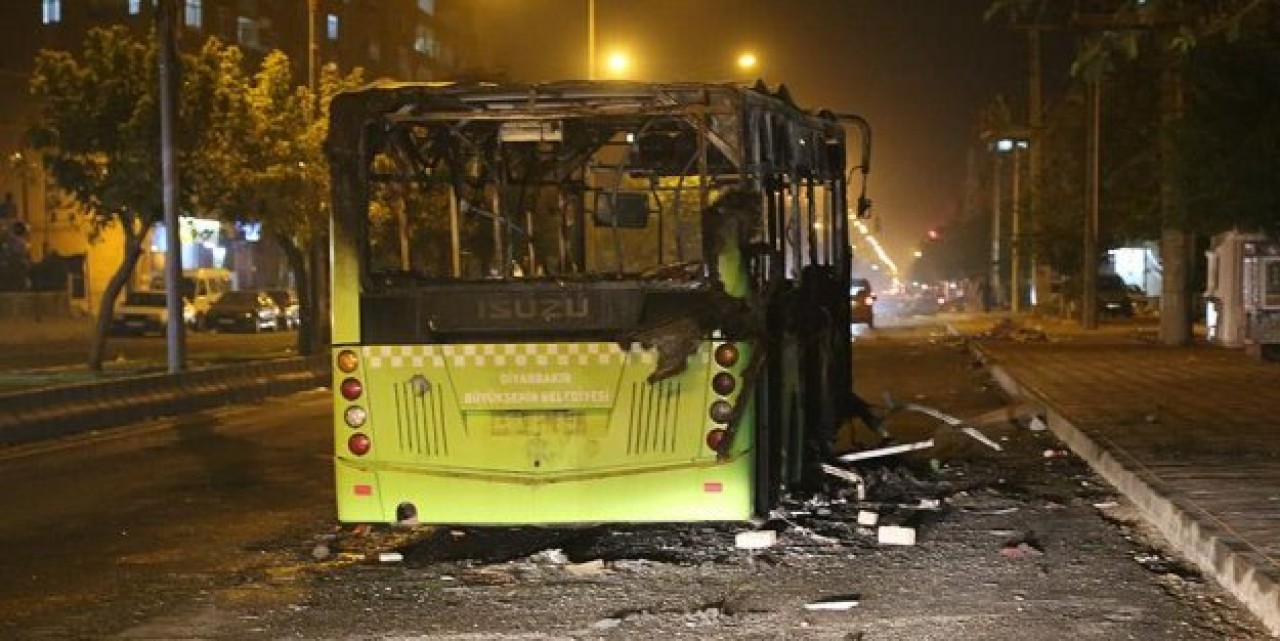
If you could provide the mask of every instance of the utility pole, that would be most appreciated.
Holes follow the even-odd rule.
[[[1088,133],[1086,181],[1086,210],[1084,220],[1081,275],[1082,294],[1081,325],[1083,329],[1098,329],[1097,299],[1099,203],[1100,181],[1100,137],[1102,83],[1101,79],[1096,79],[1089,84],[1090,94],[1090,124]]]
[[[1036,25],[1028,29],[1028,84],[1029,98],[1028,102],[1029,146],[1029,206],[1027,212],[1028,225],[1031,230],[1031,238],[1029,263],[1030,279],[1030,303],[1034,308],[1039,302],[1039,269],[1038,262],[1039,222],[1042,215],[1042,206],[1044,127],[1041,46],[1041,32],[1048,28]]]
[[[174,142],[177,79],[176,75],[177,61],[175,38],[176,15],[175,0],[159,0],[156,17],[159,41],[158,72],[160,120],[160,144],[162,179],[162,198],[166,237],[165,272],[166,291],[168,372],[179,373],[186,368],[185,328],[183,312],[184,302],[181,286],[182,278],[180,223],[177,200],[179,189]]]
[[[1002,159],[1000,153],[992,153],[992,200],[991,204],[992,212],[991,246],[990,263],[990,283],[988,289],[991,293],[993,305],[999,309],[1002,289],[1000,276],[1001,270],[1001,247],[1000,243],[1002,207],[1001,188]]]
[[[1013,157],[1013,173],[1011,181],[1011,218],[1010,241],[1010,312],[1015,314],[1021,311],[1021,244],[1023,240],[1021,234],[1021,205],[1022,141],[1015,141],[1011,152]]]

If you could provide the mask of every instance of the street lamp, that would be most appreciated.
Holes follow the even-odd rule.
[[[607,65],[610,72],[614,77],[620,77],[627,71],[630,66],[630,61],[627,55],[623,52],[619,51],[615,51],[608,56]]]
[[[743,52],[737,58],[736,63],[739,69],[749,72],[754,71],[758,64],[758,58],[753,52]]]
[[[1020,178],[1022,171],[1021,165],[1022,151],[1028,148],[1028,141],[1023,138],[1003,138],[997,141],[997,150],[1013,154],[1013,169],[1011,189],[1010,277],[1010,311],[1017,314],[1020,310],[1022,297],[1021,290],[1021,237],[1020,233],[1021,219],[1021,183]]]

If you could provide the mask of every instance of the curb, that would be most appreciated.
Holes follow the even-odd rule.
[[[327,356],[250,362],[246,364],[206,368],[174,374],[152,374],[103,382],[72,385],[39,390],[25,390],[0,394],[0,447],[38,442],[95,430],[116,427],[147,419],[212,408],[232,403],[256,402],[265,398],[331,385]]]
[[[1092,439],[1057,411],[1042,393],[1017,381],[977,344],[970,342],[970,349],[1008,396],[1034,404],[1041,411],[1050,430],[1102,477],[1133,502],[1145,519],[1158,530],[1171,545],[1214,579],[1259,618],[1271,634],[1280,636],[1280,573],[1275,572],[1269,559],[1255,551],[1246,543],[1208,520],[1198,518],[1199,512],[1182,501],[1179,493],[1168,490],[1158,479],[1143,471],[1140,463],[1132,460],[1122,451],[1114,452]]]

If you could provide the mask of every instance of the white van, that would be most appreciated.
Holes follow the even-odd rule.
[[[195,308],[196,320],[195,324],[198,329],[205,329],[205,316],[210,306],[225,293],[232,290],[232,275],[229,270],[222,268],[197,268],[183,270],[182,282],[179,288],[182,294]],[[153,277],[152,289],[163,291],[165,286],[163,276]]]

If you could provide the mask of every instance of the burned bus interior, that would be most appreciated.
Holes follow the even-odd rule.
[[[848,276],[844,127],[831,114],[808,115],[776,92],[730,85],[566,82],[540,85],[388,85],[341,94],[333,103],[334,119],[329,145],[335,185],[334,222],[349,232],[360,271],[361,340],[368,342],[449,342],[497,337],[518,340],[549,335],[624,341],[647,329],[690,317],[702,330],[750,331],[752,295],[799,280],[805,269],[822,268]],[[747,291],[732,291],[721,257],[727,247],[739,251]]]

